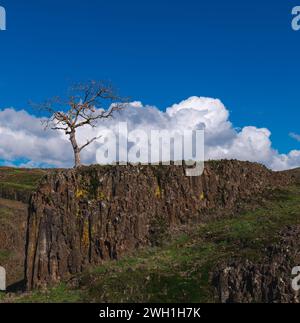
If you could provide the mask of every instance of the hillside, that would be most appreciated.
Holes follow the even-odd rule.
[[[6,268],[8,273],[8,285],[16,285],[24,279],[25,244],[25,237],[27,225],[28,210],[28,206],[30,195],[37,187],[38,182],[46,172],[42,170],[38,170],[18,169],[6,167],[0,167],[0,253],[0,264]]]
[[[36,188],[38,183],[41,178],[46,172],[45,170],[37,169],[27,169],[4,167],[0,167],[0,198],[12,200],[20,201],[24,203],[28,203],[31,194]]]
[[[196,179],[186,180],[184,190],[174,184],[185,181],[177,172],[177,177],[170,171],[158,169],[161,189],[159,194],[155,182],[148,181],[146,187],[153,189],[152,205],[150,210],[160,209],[170,192],[167,188],[172,187],[180,195],[190,196],[192,192],[199,198],[188,200],[186,213],[184,206],[169,223],[157,222],[151,239],[137,248],[129,248],[120,255],[117,247],[117,257],[103,257],[100,262],[93,261],[79,272],[67,275],[54,286],[40,292],[36,290],[20,294],[2,295],[2,301],[7,302],[171,302],[229,302],[234,301],[257,302],[297,302],[297,296],[290,288],[290,276],[291,268],[298,264],[300,245],[300,186],[296,180],[290,181],[290,175],[299,174],[299,170],[282,174],[272,173],[256,164],[233,162],[212,162],[206,168],[206,173],[198,184]],[[56,198],[66,191],[72,198],[71,189],[53,179],[58,178],[73,187],[76,192],[74,201],[85,211],[85,217],[89,214],[85,205],[90,205],[95,198],[91,194],[99,198],[98,203],[114,204],[107,191],[103,191],[103,187],[115,187],[116,191],[120,184],[112,186],[109,181],[113,178],[123,178],[115,169],[108,167],[97,171],[99,175],[103,172],[113,172],[113,176],[106,176],[102,186],[93,191],[87,189],[92,182],[87,180],[87,174],[95,174],[94,168],[84,168],[79,175],[82,191],[72,184],[75,178],[72,171],[60,171],[49,174],[43,180],[34,196],[33,201],[39,196],[49,196],[48,205],[54,206],[57,200],[60,204],[61,215],[72,210],[72,203],[68,202],[66,209]],[[53,231],[51,222],[53,206],[40,209],[40,204],[32,204],[33,215],[37,213],[42,220],[45,212],[48,228],[46,232]],[[93,240],[90,229],[86,240],[81,240],[85,232],[79,230],[83,235],[80,240],[84,248],[86,241],[90,247]],[[57,189],[55,194],[49,195],[49,187],[55,182]],[[52,240],[60,230],[56,223]],[[64,235],[69,234],[69,225],[64,228]],[[190,215],[201,208],[196,218]],[[250,182],[246,185],[240,179],[244,177]],[[131,193],[131,205],[135,199],[135,193]],[[137,184],[130,170],[133,186]],[[77,215],[78,224],[85,223],[80,221],[82,215]],[[171,184],[166,186],[167,178],[172,178]],[[181,215],[179,224],[176,219],[177,214]],[[39,222],[39,227],[45,227],[43,222]],[[160,230],[167,225],[169,230]],[[179,198],[175,194],[173,203]],[[204,187],[202,183],[211,183]],[[133,231],[134,235],[141,231]],[[57,244],[50,243],[53,248]],[[237,286],[235,290],[230,287]],[[184,203],[185,199],[178,202]]]

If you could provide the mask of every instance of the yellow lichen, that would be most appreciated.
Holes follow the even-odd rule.
[[[161,198],[162,193],[160,188],[159,185],[156,189],[155,194],[156,198]]]
[[[100,191],[98,195],[98,199],[101,200],[105,200],[106,198],[105,194],[101,191]]]
[[[84,198],[88,195],[88,192],[86,190],[82,189],[77,189],[76,194],[75,194],[77,199]]]
[[[200,195],[200,199],[202,202],[205,198],[204,192],[203,191]]]
[[[91,231],[91,236],[94,237],[97,233],[97,228],[94,224],[94,226],[92,226]]]

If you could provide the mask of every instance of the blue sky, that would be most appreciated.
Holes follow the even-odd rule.
[[[273,146],[284,154],[293,149],[300,149],[300,143],[288,136],[290,132],[299,133],[300,94],[300,32],[291,30],[292,8],[300,2],[281,0],[277,1],[261,0],[244,1],[164,0],[113,0],[109,1],[95,0],[77,1],[37,0],[1,0],[0,4],[7,9],[7,31],[0,33],[0,107],[28,108],[28,100],[40,101],[63,92],[71,82],[92,79],[110,79],[123,95],[163,109],[190,96],[201,96],[219,98],[231,112],[230,119],[236,128],[251,125],[258,127],[267,127],[272,133]]]

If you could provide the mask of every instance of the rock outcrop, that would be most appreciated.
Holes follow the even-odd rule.
[[[49,172],[42,181],[38,189],[33,195],[30,202],[26,252],[26,277],[28,289],[39,287],[58,282],[80,272],[88,266],[98,264],[107,259],[117,259],[129,251],[156,243],[157,236],[161,233],[182,224],[195,223],[204,220],[210,210],[210,217],[235,209],[253,196],[262,194],[265,190],[287,184],[290,180],[289,176],[272,172],[258,164],[234,161],[207,162],[203,176],[193,178],[185,176],[185,168],[181,166],[99,166],[83,167],[77,170],[58,170]]]
[[[300,303],[300,293],[293,290],[291,282],[292,276],[292,269],[300,264],[300,226],[290,227],[283,230],[277,243],[268,247],[266,251],[266,258],[259,263],[254,263],[250,261],[241,261],[237,260],[227,264],[220,265],[213,275],[212,281],[216,291],[217,301],[224,303]]]

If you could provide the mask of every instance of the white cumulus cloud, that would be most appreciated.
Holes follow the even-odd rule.
[[[86,127],[78,132],[79,143],[84,144],[90,138],[98,135],[98,133],[107,128],[117,133],[119,122],[127,122],[128,130],[142,130],[148,133],[152,130],[167,130],[171,132],[190,130],[205,129],[205,159],[235,159],[259,162],[275,170],[279,170],[300,167],[300,150],[294,150],[287,154],[281,154],[272,147],[271,133],[268,129],[251,126],[246,126],[240,130],[236,130],[230,121],[229,111],[220,100],[202,97],[191,97],[162,111],[154,106],[144,105],[140,102],[132,102],[112,120],[100,121],[96,129]],[[19,160],[23,160],[22,166],[35,167],[43,165],[61,167],[71,167],[73,163],[73,156],[71,146],[67,139],[62,132],[45,131],[41,124],[41,119],[32,115],[25,111],[17,111],[13,109],[0,110],[0,160],[7,164],[12,164]],[[86,148],[82,153],[83,163],[96,163],[96,149],[99,143],[95,143]]]

